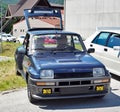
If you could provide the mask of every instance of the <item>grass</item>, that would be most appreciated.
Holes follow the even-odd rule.
[[[19,76],[16,76],[15,69],[15,60],[13,59],[10,60],[4,61],[0,61],[0,91],[10,90],[13,89],[24,87],[26,86],[26,84],[23,78]],[[20,44],[18,43],[7,42],[3,42],[2,45],[2,53],[0,53],[1,56],[13,57],[11,58],[15,57],[14,56],[15,51],[18,46],[20,46]],[[76,48],[81,49],[81,47],[76,45]]]
[[[21,45],[19,43],[9,42],[3,42],[2,45],[2,53],[0,53],[1,56],[14,57],[14,54],[17,47]]]
[[[10,59],[12,60],[2,61],[0,63],[0,91],[3,91],[13,89],[24,87],[26,86],[26,84],[23,78],[19,76],[16,76],[15,69],[15,63],[14,59]],[[5,56],[13,57],[14,55],[15,49],[19,46],[21,45],[17,43],[4,42],[2,45],[3,45],[2,53],[0,53],[0,55]]]

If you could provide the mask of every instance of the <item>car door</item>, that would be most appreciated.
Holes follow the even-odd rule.
[[[28,44],[27,39],[29,37],[26,36],[22,46],[18,47],[15,53],[16,65],[17,68],[19,72],[23,71],[23,61],[25,54],[26,56],[27,48],[26,50],[27,46],[27,42]]]
[[[28,33],[25,38],[23,43],[25,48],[26,48],[26,53],[23,58],[23,64],[22,62],[23,69],[23,73],[26,80],[26,75],[28,68],[31,64],[30,59],[30,41],[31,43],[30,39],[30,35]]]
[[[115,74],[120,76],[120,34],[113,33],[110,35],[107,45],[107,49],[106,47],[107,53],[106,58],[107,66],[110,71],[111,72]]]
[[[89,46],[90,47],[95,49],[95,53],[93,54],[92,55],[96,57],[98,59],[103,62],[105,62],[106,58],[105,60],[105,57],[107,53],[107,46],[106,48],[107,41],[110,35],[110,33],[108,32],[100,32],[92,41]]]

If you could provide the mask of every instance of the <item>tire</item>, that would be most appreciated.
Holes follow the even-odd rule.
[[[39,100],[33,98],[30,87],[30,79],[28,75],[28,77],[27,89],[27,93],[29,101],[34,104],[35,103]]]
[[[17,76],[21,76],[21,73],[17,70],[17,66],[16,64],[15,71]]]

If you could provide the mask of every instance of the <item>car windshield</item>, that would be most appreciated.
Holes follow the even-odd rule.
[[[72,51],[80,52],[84,51],[84,46],[83,48],[81,41],[80,43],[79,37],[78,35],[68,34],[48,34],[46,35],[34,35],[32,39],[32,43],[31,45],[32,51],[36,52],[37,51],[49,51],[64,52],[74,52]]]
[[[60,28],[61,27],[60,24],[60,19],[56,17],[44,17],[38,16],[36,17],[29,17],[28,19],[30,27],[31,28]]]

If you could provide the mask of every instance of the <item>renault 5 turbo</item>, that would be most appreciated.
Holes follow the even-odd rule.
[[[29,101],[33,103],[37,101],[37,100],[50,99],[74,98],[89,97],[102,97],[109,93],[110,89],[110,75],[103,64],[102,63],[91,56],[90,53],[94,52],[94,49],[88,49],[87,51],[80,35],[76,33],[72,32],[64,31],[62,27],[62,23],[61,14],[59,10],[53,9],[27,9],[29,10],[25,10],[25,16],[28,28],[24,41],[22,45],[16,49],[15,55],[16,67],[16,73],[23,76],[27,84],[27,89]],[[41,22],[42,20],[39,16],[45,17],[49,17],[49,19],[54,20],[55,18],[59,20],[60,21],[60,25],[56,27],[57,26],[50,28],[50,26],[49,26],[45,28],[38,28],[40,27],[38,22]],[[48,39],[48,38],[53,40],[56,42],[52,43],[50,42],[46,43],[46,38]],[[30,24],[31,20],[34,20],[33,24]],[[36,25],[32,28],[31,25]]]

